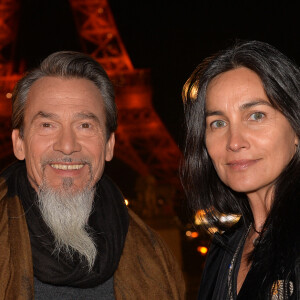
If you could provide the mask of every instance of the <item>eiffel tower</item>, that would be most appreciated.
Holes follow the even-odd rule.
[[[150,71],[146,69],[135,69],[122,41],[117,28],[107,0],[68,0],[72,11],[80,40],[82,51],[92,56],[103,66],[116,86],[116,100],[119,111],[119,125],[116,135],[116,143],[115,156],[141,175],[146,176],[152,174],[158,182],[171,184],[180,190],[180,185],[177,174],[180,151],[152,106],[152,88],[150,82]],[[12,59],[16,44],[16,38],[20,9],[20,3],[16,0],[1,0],[0,5],[0,129],[0,161],[7,162],[12,158],[10,135],[11,93],[14,85],[24,71],[21,67],[16,72],[16,64]]]

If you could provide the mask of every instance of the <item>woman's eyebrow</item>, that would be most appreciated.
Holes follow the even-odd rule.
[[[253,107],[260,105],[266,105],[270,107],[272,107],[272,104],[266,100],[259,99],[259,100],[250,101],[242,104],[239,108],[242,112],[243,111]],[[207,110],[205,111],[205,115],[206,117],[213,116],[221,116],[225,114],[222,111],[218,110]]]
[[[205,112],[205,116],[207,117],[215,115],[219,115],[220,116],[225,114],[221,111],[215,110],[216,111],[206,110]]]
[[[272,107],[271,103],[266,100],[260,99],[252,101],[251,101],[244,103],[240,106],[240,110],[246,110],[255,106],[262,105],[266,105]]]

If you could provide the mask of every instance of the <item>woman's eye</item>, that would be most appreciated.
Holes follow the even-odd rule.
[[[261,112],[256,112],[252,114],[251,113],[250,119],[256,121],[258,121],[264,118],[265,116],[265,114]]]
[[[217,120],[211,123],[211,125],[212,128],[221,128],[225,126],[226,126],[226,122],[221,120]]]

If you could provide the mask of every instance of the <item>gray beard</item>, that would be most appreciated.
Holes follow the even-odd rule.
[[[97,250],[88,224],[88,220],[92,210],[95,192],[95,189],[88,187],[81,191],[73,192],[72,187],[73,183],[72,178],[64,178],[60,189],[54,189],[48,186],[44,180],[38,191],[38,204],[43,218],[45,222],[50,229],[55,239],[55,248],[54,253],[58,256],[61,251],[72,259],[73,259],[75,253],[79,254],[79,257],[87,259],[89,271],[91,270],[94,264],[97,252]]]

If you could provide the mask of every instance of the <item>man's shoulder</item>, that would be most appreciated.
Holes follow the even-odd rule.
[[[23,161],[16,161],[9,165],[4,169],[0,171],[0,201],[2,201],[5,199],[11,198],[12,195],[15,195],[14,186],[12,183],[16,177],[16,171],[20,170],[21,168],[25,169],[25,162]]]
[[[135,213],[130,209],[128,210],[130,219],[129,224],[129,228],[127,236],[128,240],[130,238],[134,238],[135,242],[140,243],[140,242],[144,245],[150,246],[151,248],[154,247],[158,246],[167,247],[164,242],[156,231],[155,231],[148,225]],[[145,242],[149,242],[149,245],[148,243],[144,244]]]
[[[143,221],[133,211],[129,210],[130,221],[122,256],[117,270],[115,274],[115,290],[120,299],[172,299],[184,299],[185,288],[184,279],[177,263],[173,255],[166,244],[160,236]]]
[[[159,233],[157,232],[148,225],[135,213],[129,209],[129,227],[126,239],[125,246],[130,247],[132,242],[134,248],[137,248],[141,255],[145,254],[147,258],[152,259],[158,261],[160,260],[169,261],[167,262],[173,265],[174,259],[175,259],[172,252],[171,252],[169,247]]]
[[[0,177],[0,205],[1,205],[6,197],[8,191],[7,182],[6,184],[6,179],[4,177]]]

